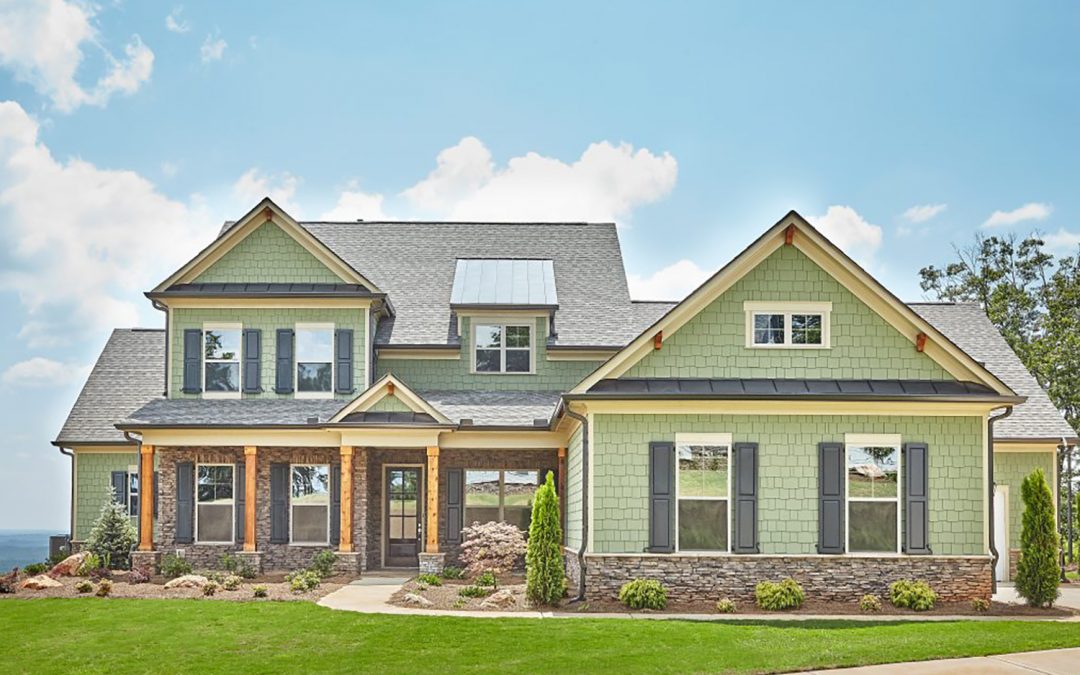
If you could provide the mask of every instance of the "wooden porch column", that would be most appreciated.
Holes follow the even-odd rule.
[[[154,549],[153,543],[154,529],[153,517],[154,473],[154,446],[145,444],[140,446],[140,496],[139,505],[140,539],[138,550],[143,551],[150,551]]]
[[[341,458],[340,513],[339,552],[353,552],[353,486],[352,482],[353,470],[353,462],[354,446],[340,446],[340,453]]]
[[[560,522],[564,537],[565,544],[566,524],[566,493],[567,451],[566,447],[558,447],[558,454],[557,481],[557,493],[559,506]]]
[[[256,529],[257,470],[257,446],[245,446],[244,450],[245,458],[245,502],[244,525],[244,551],[253,552],[257,550]]]
[[[439,446],[427,447],[427,479],[426,483],[427,501],[425,530],[426,534],[426,542],[425,553],[438,553],[439,493]]]

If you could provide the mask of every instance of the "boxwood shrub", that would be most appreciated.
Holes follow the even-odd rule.
[[[666,607],[667,599],[667,590],[659,581],[650,579],[636,579],[624,584],[619,590],[619,600],[631,609],[644,609],[661,610]]]
[[[779,582],[765,581],[758,583],[755,589],[755,599],[758,606],[764,610],[777,611],[800,608],[805,600],[805,593],[801,586],[792,578],[787,578]]]

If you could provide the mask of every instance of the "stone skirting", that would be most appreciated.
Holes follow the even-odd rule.
[[[568,592],[571,597],[575,597],[578,593],[581,576],[581,569],[578,557],[578,552],[569,548],[563,548],[564,570],[567,582]]]
[[[675,602],[712,601],[725,597],[744,602],[753,601],[755,584],[763,580],[777,581],[790,576],[802,585],[809,599],[856,603],[865,593],[887,597],[889,584],[900,579],[926,580],[937,593],[941,602],[968,601],[975,598],[989,599],[991,594],[992,570],[990,556],[954,557],[912,556],[890,557],[822,556],[775,556],[585,555],[586,598],[597,600],[617,599],[620,585],[636,578],[657,579],[667,587],[669,599]]]
[[[422,574],[428,574],[441,575],[444,569],[446,557],[446,553],[432,553],[422,552],[418,554],[419,564],[419,572]]]
[[[159,551],[132,551],[131,556],[131,567],[133,571],[137,571],[149,577],[157,574],[160,564],[160,559],[161,555]]]

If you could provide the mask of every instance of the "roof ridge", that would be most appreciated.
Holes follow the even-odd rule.
[[[119,327],[112,330],[116,331],[139,332],[165,332],[164,328],[135,327],[130,327],[124,328]]]
[[[610,221],[495,221],[473,220],[372,220],[358,219],[356,220],[309,220],[298,221],[301,225],[318,224],[341,225],[393,224],[412,225],[529,225],[592,227],[597,226],[616,226],[616,222]]]

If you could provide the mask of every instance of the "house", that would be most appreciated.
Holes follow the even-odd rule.
[[[54,444],[73,456],[71,538],[82,542],[111,485],[141,530],[135,565],[152,568],[164,553],[181,554],[198,566],[211,566],[228,551],[263,569],[293,569],[328,547],[336,551],[340,568],[352,573],[395,567],[437,570],[456,559],[464,525],[496,519],[528,527],[533,489],[551,471],[557,477],[565,524],[565,563],[575,589],[591,597],[611,597],[626,579],[662,577],[674,598],[746,596],[758,580],[794,574],[812,594],[849,600],[904,576],[929,580],[947,600],[987,596],[995,577],[1006,579],[1019,542],[1019,481],[1036,466],[1054,476],[1057,446],[1077,442],[1073,433],[982,312],[973,304],[903,304],[793,211],[679,303],[636,302],[629,297],[616,229],[612,224],[533,223],[298,222],[266,199],[145,296],[165,315],[165,330],[115,330]]]

